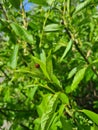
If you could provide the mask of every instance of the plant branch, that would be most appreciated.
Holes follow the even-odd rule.
[[[6,8],[5,10],[4,4],[1,4],[0,2],[0,8],[1,8],[4,15],[7,21],[9,19],[7,13]]]
[[[88,65],[90,65],[90,62],[89,61],[82,51],[79,47],[78,45],[79,41],[76,39],[74,37],[71,33],[70,29],[66,27],[65,28],[67,33],[70,39],[72,39],[75,46],[75,47],[80,54]],[[98,74],[95,67],[93,65],[91,68],[92,70],[96,75],[98,78]]]
[[[27,29],[28,23],[27,22],[26,11],[25,13],[23,2],[21,2],[22,9],[22,13],[23,23],[24,28]]]

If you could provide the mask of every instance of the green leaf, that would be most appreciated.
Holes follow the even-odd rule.
[[[66,89],[66,92],[69,93],[73,91],[77,88],[78,85],[84,77],[85,72],[87,68],[88,67],[84,67],[84,68],[79,70],[74,77],[73,81],[70,87],[69,85]]]
[[[40,55],[40,58],[43,63],[46,64],[46,55],[44,50],[43,49]]]
[[[72,125],[71,121],[67,120],[66,119],[65,117],[61,117],[62,129],[62,130],[66,130],[64,129],[69,130],[74,130],[72,129]]]
[[[18,55],[19,45],[17,44],[13,46],[15,47],[14,48],[12,53],[11,60],[9,64],[12,69],[15,69],[17,65]]]
[[[50,25],[46,25],[44,29],[45,32],[50,32],[59,31],[60,29],[60,25],[58,24],[48,24]]]
[[[72,78],[75,73],[76,73],[77,69],[77,67],[74,68],[70,71],[68,75],[68,79]]]
[[[70,12],[70,10],[71,0],[67,0],[67,9],[68,15]]]
[[[14,7],[18,9],[20,8],[20,5],[23,0],[9,0],[9,1],[12,5]]]
[[[64,52],[60,60],[61,63],[62,61],[67,54],[70,50],[72,46],[72,42],[73,44],[72,40],[70,40],[67,46],[67,47]]]
[[[41,118],[41,130],[50,130],[51,120],[55,112],[57,105],[58,101],[59,93],[57,93],[53,96],[52,96],[48,103],[47,110],[46,108],[45,114],[44,112]]]
[[[39,59],[38,58],[33,56],[33,61],[34,59],[35,63],[39,64],[42,71],[46,78],[47,77],[50,81],[50,77],[48,73],[46,68],[46,64],[45,64]]]
[[[4,100],[6,102],[10,102],[11,100],[11,89],[9,87],[5,89],[5,93]]]
[[[18,24],[13,22],[13,23],[10,24],[10,25],[12,29],[15,33],[18,37],[19,36],[20,39],[24,40],[24,41],[32,44],[33,42],[33,38],[31,34],[24,28]]]
[[[86,67],[82,69],[77,72],[74,78],[71,86],[71,90],[74,91],[77,87],[80,82],[84,77],[85,71],[86,71]]]
[[[46,6],[48,5],[46,1],[47,0],[29,0],[29,1],[39,5]]]
[[[56,0],[46,0],[49,5],[53,5],[51,4]]]
[[[40,118],[45,112],[48,106],[48,104],[52,96],[51,94],[45,94],[43,97],[41,104],[37,106],[37,111],[39,115]]]
[[[59,97],[63,104],[69,104],[69,100],[67,95],[66,94],[61,92]]]
[[[92,121],[98,125],[98,114],[95,113],[89,110],[83,109],[84,110],[80,110],[87,115]]]
[[[49,51],[48,56],[46,60],[46,65],[47,71],[51,78],[53,74],[53,69],[52,58],[51,51],[50,53]]]
[[[51,78],[54,84],[55,84],[60,87],[61,90],[62,87],[61,85],[60,82],[56,76],[56,75],[53,74]]]
[[[85,1],[78,5],[77,5],[76,9],[74,13],[75,14],[82,10],[88,6],[92,0],[85,0]]]
[[[29,99],[32,100],[33,100],[35,94],[38,88],[38,86],[35,86],[29,89],[27,89],[27,94]],[[32,86],[33,86],[33,85],[32,84]]]

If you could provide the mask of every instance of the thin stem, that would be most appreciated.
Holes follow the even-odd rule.
[[[6,8],[5,10],[4,4],[0,4],[0,6],[6,19],[7,21],[9,19],[7,13]]]
[[[26,11],[25,13],[23,2],[21,2],[22,10],[22,15],[23,21],[23,25],[25,28],[26,30],[28,25],[26,14]]]

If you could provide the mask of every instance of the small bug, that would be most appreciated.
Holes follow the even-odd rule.
[[[40,68],[40,66],[37,62],[35,65],[35,68]]]

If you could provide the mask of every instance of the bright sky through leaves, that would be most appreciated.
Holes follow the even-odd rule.
[[[33,5],[30,1],[29,3],[28,0],[24,0],[23,4],[24,2],[24,7],[26,11],[28,11],[32,9]]]

